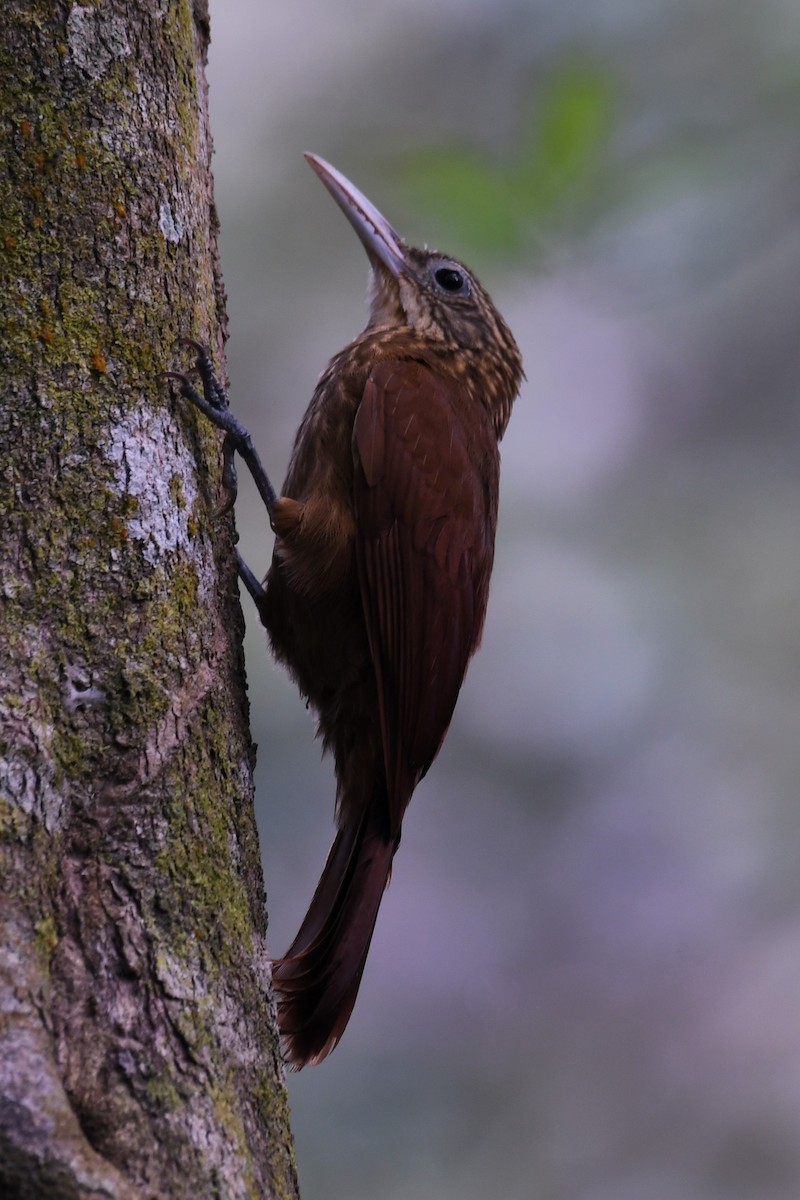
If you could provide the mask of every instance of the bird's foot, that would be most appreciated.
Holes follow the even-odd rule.
[[[226,514],[234,505],[238,490],[235,460],[236,452],[243,458],[251,473],[270,515],[276,501],[276,495],[247,430],[230,411],[227,392],[217,378],[207,349],[201,342],[188,338],[181,338],[180,342],[196,350],[195,366],[202,384],[202,394],[194,385],[187,374],[169,369],[162,376],[177,383],[179,394],[195,406],[217,427],[225,433],[223,445],[223,484],[226,494],[218,515]]]

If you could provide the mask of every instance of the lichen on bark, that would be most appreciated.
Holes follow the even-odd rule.
[[[296,1186],[269,986],[263,889],[252,807],[252,767],[231,524],[216,522],[219,438],[170,397],[159,373],[172,362],[179,333],[209,339],[219,360],[225,329],[224,294],[218,267],[205,78],[206,13],[186,0],[62,4],[14,2],[5,9],[0,38],[0,351],[3,379],[0,420],[0,944],[0,1191],[11,1196],[292,1196]]]

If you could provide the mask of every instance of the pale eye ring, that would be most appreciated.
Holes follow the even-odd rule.
[[[441,264],[433,270],[433,280],[441,290],[451,295],[466,295],[469,291],[469,285],[468,278],[464,272],[455,265]]]

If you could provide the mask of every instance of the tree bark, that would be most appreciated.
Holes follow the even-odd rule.
[[[231,521],[214,521],[219,494],[219,436],[189,408],[173,399],[158,373],[175,362],[175,338],[188,333],[209,342],[220,365],[225,325],[211,178],[205,65],[209,18],[204,0],[106,0],[82,5],[42,0],[5,0],[0,28],[0,468],[0,1194],[6,1198],[294,1197],[296,1186],[265,945],[264,894],[252,802],[252,764]]]

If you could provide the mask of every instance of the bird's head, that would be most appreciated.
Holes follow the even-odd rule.
[[[475,275],[463,264],[436,251],[411,247],[400,237],[379,210],[341,173],[318,156],[305,154],[308,161],[350,221],[365,248],[371,264],[369,329],[405,329],[442,351],[465,352],[465,361],[479,366],[496,394],[488,398],[503,428],[523,377],[521,356],[513,335]]]

